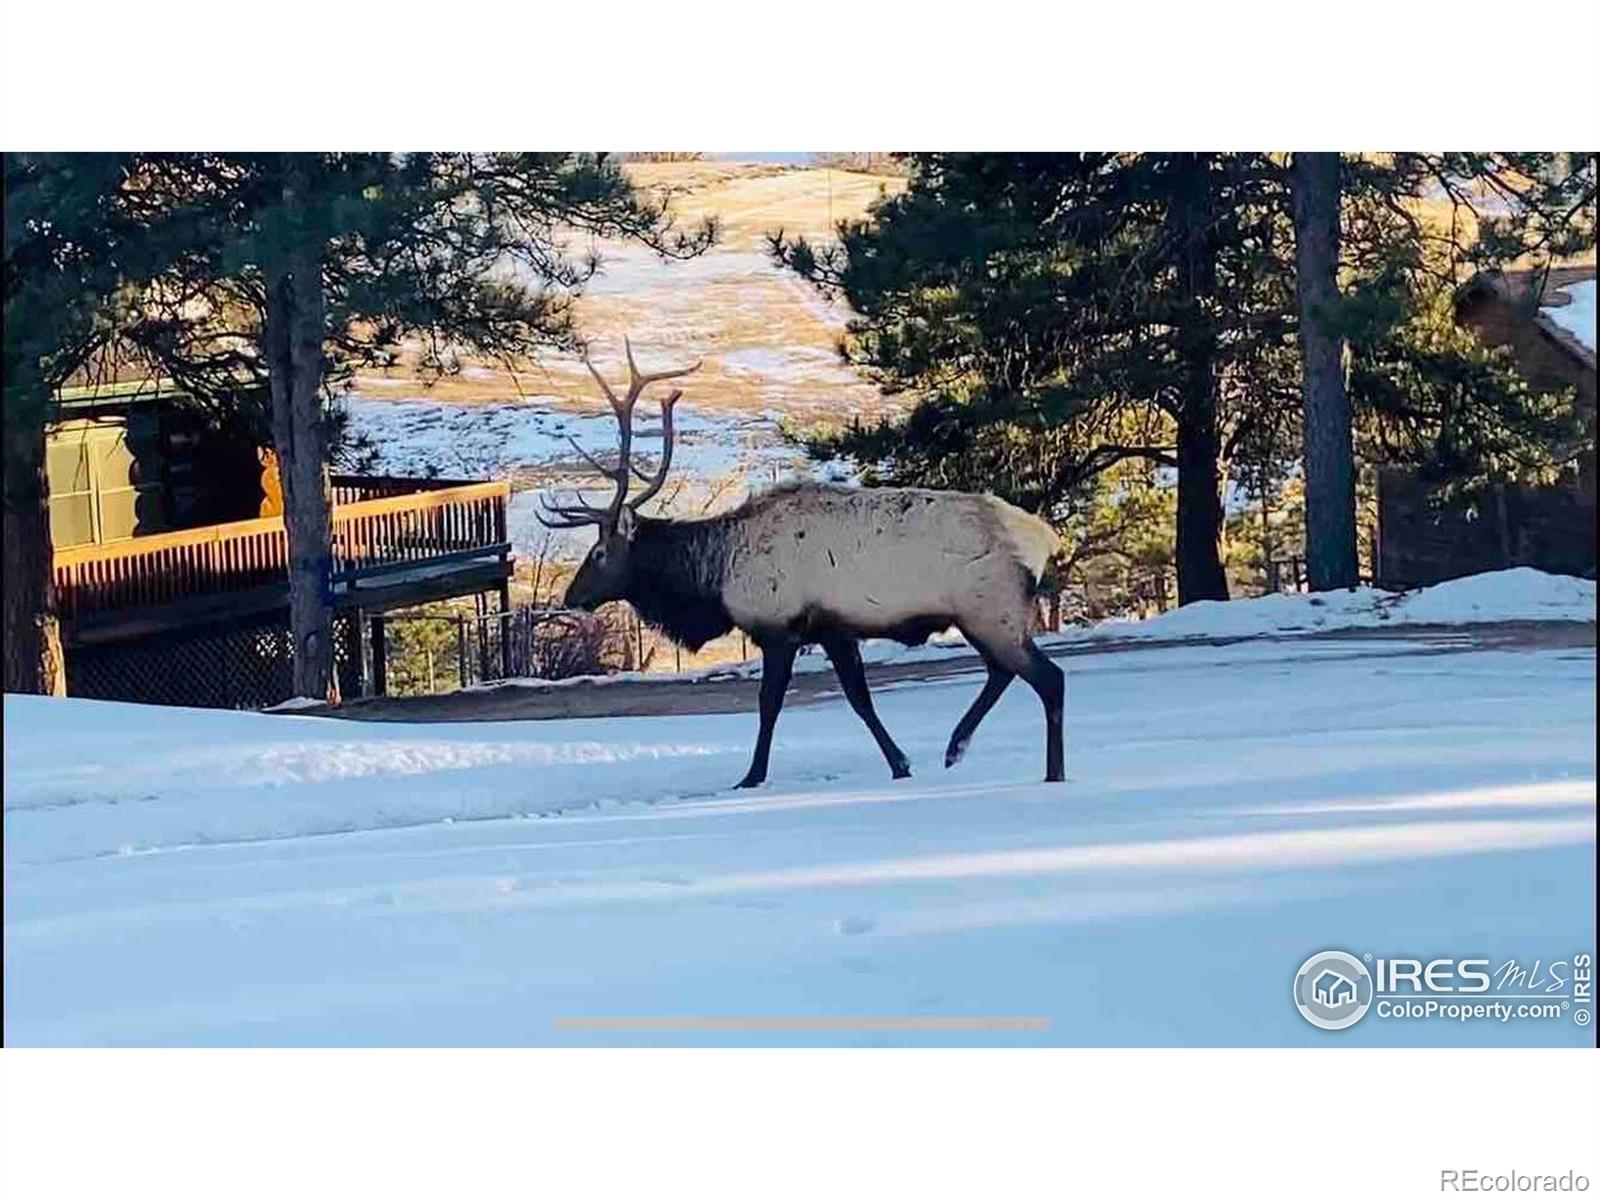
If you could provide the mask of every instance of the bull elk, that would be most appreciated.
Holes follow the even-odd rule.
[[[616,488],[608,505],[548,504],[541,520],[551,528],[598,527],[598,537],[567,589],[565,605],[583,610],[626,599],[647,623],[694,650],[737,626],[762,652],[759,730],[752,762],[739,787],[753,787],[765,781],[773,732],[800,646],[818,643],[828,655],[850,706],[869,729],[896,779],[910,775],[909,762],[875,714],[858,645],[861,638],[882,637],[915,646],[953,625],[983,658],[989,678],[950,736],[944,765],[959,762],[976,728],[1016,675],[1025,679],[1041,699],[1046,717],[1046,781],[1062,781],[1064,674],[1032,641],[1029,629],[1037,583],[1058,539],[1048,524],[990,495],[907,488],[863,488],[797,482],[753,495],[737,509],[721,515],[686,520],[645,517],[638,512],[664,485],[674,450],[673,412],[683,392],[675,387],[661,399],[662,452],[655,473],[647,475],[632,464],[633,410],[646,388],[696,371],[700,365],[644,374],[625,341],[630,383],[620,399],[588,359],[584,359],[620,425],[620,453],[611,467],[574,445]],[[629,497],[634,476],[645,486]]]

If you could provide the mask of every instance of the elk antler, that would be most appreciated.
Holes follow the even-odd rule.
[[[654,475],[647,477],[631,464],[633,410],[645,389],[654,384],[690,374],[702,365],[701,359],[686,368],[647,373],[639,372],[629,341],[625,336],[624,343],[630,379],[626,394],[620,400],[585,353],[582,360],[608,401],[619,424],[620,447],[616,467],[607,467],[570,437],[573,446],[593,468],[613,481],[615,493],[608,507],[603,509],[582,503],[567,505],[545,504],[545,509],[559,519],[554,522],[539,518],[548,528],[570,528],[597,523],[607,529],[614,528],[625,504],[634,512],[661,490],[671,463],[674,441],[673,407],[683,393],[676,388],[662,402],[663,449],[660,464]],[[630,475],[634,475],[647,485],[644,491],[629,501]]]
[[[682,395],[681,389],[674,389],[662,402],[662,426],[663,446],[658,467],[653,477],[647,477],[634,467],[634,474],[647,485],[644,491],[627,501],[628,507],[635,512],[656,495],[664,485],[671,463],[675,443],[673,419],[673,408]]]

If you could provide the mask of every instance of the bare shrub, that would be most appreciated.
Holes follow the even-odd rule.
[[[534,627],[528,648],[527,674],[533,677],[552,680],[638,669],[635,634],[625,611],[615,605],[594,614],[570,614],[543,622]]]

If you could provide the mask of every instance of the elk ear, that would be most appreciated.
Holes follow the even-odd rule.
[[[626,540],[632,542],[636,530],[635,513],[625,505],[617,518],[616,532]]]

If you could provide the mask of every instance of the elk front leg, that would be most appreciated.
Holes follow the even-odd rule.
[[[911,776],[909,760],[888,733],[875,713],[857,640],[847,637],[831,637],[822,641],[822,645],[834,667],[845,695],[853,710],[868,728],[896,779]]]
[[[760,725],[753,757],[748,771],[736,788],[753,788],[764,782],[767,774],[772,735],[791,676],[798,645],[786,640],[782,642],[763,645],[763,671],[760,692]]]

